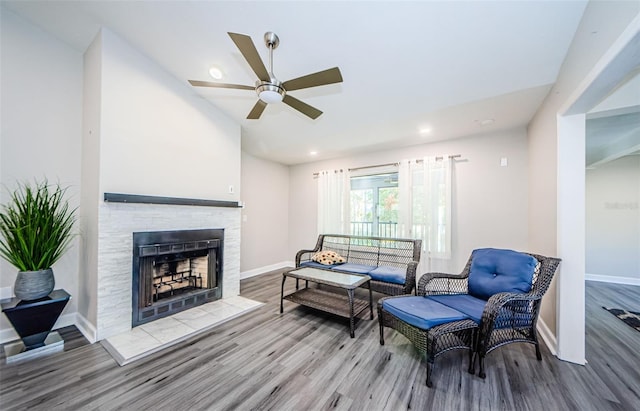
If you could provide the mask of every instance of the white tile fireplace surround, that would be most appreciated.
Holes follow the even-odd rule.
[[[150,204],[101,202],[99,207],[98,224],[98,248],[97,305],[96,309],[97,319],[96,338],[100,340],[132,329],[132,264],[133,232],[201,229],[206,228],[221,228],[225,230],[224,234],[222,299],[239,295],[240,287],[240,246],[241,212],[239,208]]]

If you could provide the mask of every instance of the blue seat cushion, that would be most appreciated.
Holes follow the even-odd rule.
[[[332,265],[327,265],[323,264],[313,261],[306,261],[300,263],[300,267],[307,267],[325,269],[330,269],[333,267],[341,265],[340,263]]]
[[[530,291],[535,268],[538,262],[535,258],[529,255],[511,250],[486,248],[473,250],[472,259],[468,281],[469,294],[473,296],[487,300],[493,295],[502,292],[526,293]]]
[[[480,323],[483,311],[487,301],[483,299],[477,298],[467,294],[460,295],[436,295],[424,297],[428,300],[434,301],[465,314],[471,319],[477,323]]]
[[[344,263],[346,264],[341,264],[336,266],[332,266],[331,269],[337,271],[342,271],[359,274],[367,274],[376,268],[375,266],[366,265],[360,264],[348,263]]]
[[[404,296],[385,299],[382,303],[384,310],[401,320],[415,327],[422,329],[429,329],[438,325],[451,322],[468,319],[469,317],[465,314],[433,300],[420,296]]]
[[[367,274],[374,280],[382,281],[390,283],[405,285],[406,277],[406,268],[402,268],[386,266],[379,266]]]

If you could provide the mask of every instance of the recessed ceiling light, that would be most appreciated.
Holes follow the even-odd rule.
[[[222,78],[222,71],[217,67],[216,66],[212,66],[209,70],[210,75],[215,79],[218,80]]]
[[[311,151],[310,150],[309,155],[314,156],[318,154],[317,151]]]
[[[432,129],[429,127],[423,127],[419,129],[419,133],[423,135],[426,135],[431,133]]]
[[[481,126],[485,126],[493,124],[495,121],[495,119],[485,119],[481,120],[475,120],[476,123]]]

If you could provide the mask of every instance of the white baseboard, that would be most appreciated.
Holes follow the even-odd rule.
[[[640,278],[627,277],[611,276],[607,275],[591,274],[585,274],[585,279],[589,281],[594,281],[612,283],[629,285],[640,286]]]
[[[537,326],[538,335],[542,338],[552,354],[557,357],[557,340],[555,335],[551,331],[543,320],[539,316]]]
[[[75,323],[76,313],[68,313],[60,316],[56,322],[53,327],[54,330],[60,328],[76,324]],[[20,338],[13,328],[8,328],[0,330],[0,343],[4,344],[8,342],[17,340]]]
[[[276,270],[288,267],[295,267],[295,263],[291,261],[284,261],[278,263],[246,271],[240,273],[240,279],[244,279],[256,276],[267,272]]]
[[[75,324],[78,329],[91,344],[95,343],[97,340],[97,331],[95,327],[92,323],[79,313],[76,313],[76,319]]]

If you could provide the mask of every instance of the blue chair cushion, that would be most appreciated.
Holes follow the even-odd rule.
[[[405,285],[406,277],[406,268],[402,268],[386,266],[379,266],[367,274],[374,280],[382,281],[390,283]]]
[[[367,274],[376,268],[375,266],[366,265],[360,264],[348,263],[338,265],[330,267],[332,270],[360,274]],[[328,266],[324,266],[325,268]]]
[[[502,292],[509,292],[526,293],[531,290],[532,280],[537,261],[533,256],[511,250],[486,248],[473,250],[472,260],[468,282],[469,294],[478,298],[487,300],[493,295]]]
[[[467,294],[463,294],[461,295],[435,295],[424,297],[428,300],[434,301],[463,313],[477,323],[480,323],[483,311],[487,302],[486,300],[477,298]]]
[[[468,319],[467,315],[433,300],[419,296],[403,296],[401,297],[387,298],[382,303],[384,310],[401,320],[415,327],[422,329],[429,329],[438,325],[451,322]]]
[[[340,263],[332,265],[327,265],[323,264],[313,261],[306,261],[300,263],[300,267],[307,267],[325,269],[330,269],[343,264]]]

